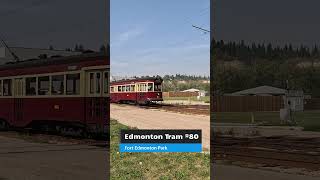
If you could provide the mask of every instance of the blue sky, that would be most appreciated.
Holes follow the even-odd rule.
[[[194,25],[202,27],[206,29],[210,28],[210,0],[173,0],[111,0],[111,20],[110,24],[111,56],[111,72],[113,76],[156,75],[174,74],[178,73],[182,74],[199,75],[209,75],[209,41],[210,37],[209,33],[205,34],[203,32],[192,27]]]

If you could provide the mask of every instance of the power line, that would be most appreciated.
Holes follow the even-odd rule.
[[[194,25],[191,26],[202,31],[206,34],[206,33],[210,33],[210,30],[205,29]]]
[[[21,61],[20,60],[18,56],[12,51],[11,50],[3,39],[0,37],[1,39],[2,44],[6,47],[4,48],[8,48],[7,49],[14,58],[16,61],[17,62]]]

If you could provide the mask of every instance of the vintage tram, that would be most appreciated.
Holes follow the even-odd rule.
[[[161,77],[157,76],[158,77],[150,77],[140,78],[128,79],[117,81],[111,82],[110,87],[111,102],[116,103],[123,103],[144,104],[148,104],[159,101],[163,101],[162,96],[162,83],[163,81]]]
[[[90,53],[64,57],[55,57],[40,59],[28,60],[0,66],[0,129],[17,128],[23,128],[38,129],[48,131],[52,131],[67,135],[102,134],[108,132],[109,114],[109,61],[109,56],[105,53],[95,53]]]

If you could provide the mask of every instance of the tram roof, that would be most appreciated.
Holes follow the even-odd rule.
[[[118,83],[127,82],[138,81],[142,82],[140,81],[155,81],[159,80],[158,81],[160,80],[162,83],[162,78],[159,76],[155,76],[157,77],[144,77],[136,78],[128,79],[124,79],[110,82],[113,83]]]
[[[94,52],[90,53],[86,53],[77,55],[67,56],[52,57],[48,58],[40,59],[33,59],[27,60],[11,63],[0,65],[0,70],[12,69],[21,68],[25,68],[39,66],[53,65],[64,64],[80,62],[84,61],[93,60],[99,58],[106,58],[107,56],[108,55],[104,52]]]

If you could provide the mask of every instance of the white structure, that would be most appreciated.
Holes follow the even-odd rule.
[[[281,96],[286,94],[286,91],[287,90],[274,87],[268,86],[259,86],[259,87],[248,89],[236,92],[235,92],[229,95],[236,96],[270,96]]]
[[[207,93],[203,90],[196,89],[192,88],[193,89],[188,89],[181,92],[197,92],[199,97],[204,97],[206,94]]]
[[[269,86],[261,86],[259,87],[253,88],[240,91],[229,94],[227,95],[234,96],[282,96],[283,98],[285,107],[290,109],[293,111],[303,111],[304,109],[304,95],[303,91],[297,90],[289,90],[289,92],[285,89],[278,88]]]
[[[40,49],[32,48],[14,47],[10,47],[10,49],[21,61],[29,59],[36,59],[40,57],[38,56],[45,54],[48,58],[52,56],[69,56],[74,55],[81,54],[81,52],[72,51],[58,50]],[[14,61],[14,58],[10,52],[6,47],[0,47],[0,65],[9,62]]]
[[[197,89],[191,88],[193,89],[188,89],[181,92],[199,92],[201,90]]]

